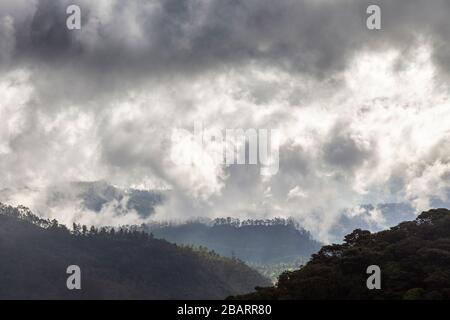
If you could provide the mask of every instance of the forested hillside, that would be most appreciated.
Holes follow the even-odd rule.
[[[75,225],[72,232],[56,221],[43,220],[32,214],[27,208],[21,207],[16,208],[0,204],[0,299],[165,299],[220,299],[232,294],[237,294],[251,291],[256,286],[267,285],[271,283],[239,260],[221,257],[208,251],[195,251],[189,248],[177,246],[162,240],[154,239],[146,233],[131,229],[118,229],[106,228],[98,229]],[[69,291],[66,286],[66,268],[70,265],[79,265],[82,273],[82,289]]]
[[[148,224],[146,229],[156,237],[180,244],[206,247],[224,256],[238,258],[253,266],[268,277],[276,277],[283,271],[290,268],[297,268],[308,261],[311,255],[320,249],[321,244],[313,239],[309,233],[298,225],[294,220],[277,218],[272,219],[244,220],[229,218],[219,218],[212,221],[194,221],[178,224],[174,223]]]
[[[318,253],[313,255],[312,259],[306,266],[299,270],[282,274],[276,286],[257,290],[257,292],[235,298],[244,299],[450,299],[450,211],[446,209],[437,209],[421,213],[415,221],[404,222],[388,230],[372,234],[368,231],[358,229],[346,236],[343,244],[324,246]],[[367,290],[366,281],[369,276],[365,271],[369,265],[378,265],[381,270],[381,290]]]

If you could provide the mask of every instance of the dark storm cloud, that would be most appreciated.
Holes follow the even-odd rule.
[[[327,140],[323,145],[323,155],[325,163],[336,168],[342,169],[348,172],[354,172],[358,167],[363,165],[365,161],[374,161],[373,157],[376,157],[377,153],[376,147],[373,142],[362,141],[358,141],[356,137],[352,137],[352,132],[348,127],[347,129],[348,123],[338,123],[331,131]]]
[[[1,0],[0,5],[0,148],[0,187],[52,184],[61,180],[89,180],[104,179],[121,186],[143,185],[151,187],[158,183],[173,190],[178,199],[159,216],[179,217],[188,213],[210,215],[296,215],[324,234],[340,208],[359,204],[363,195],[371,201],[374,194],[402,196],[408,200],[424,194],[417,202],[420,207],[427,207],[429,198],[447,189],[449,166],[447,125],[449,121],[446,90],[434,84],[435,79],[445,81],[450,69],[450,2],[446,0],[172,0]],[[276,128],[282,130],[279,173],[271,178],[261,177],[257,166],[222,167],[203,163],[185,168],[176,168],[170,160],[170,135],[173,128],[190,128],[198,119],[211,128]],[[66,30],[66,7],[77,3],[82,9],[82,31]],[[382,10],[382,30],[372,31],[366,28],[366,9],[369,4],[379,4]]]
[[[22,35],[25,41],[21,41],[19,40],[17,49],[19,53],[23,51],[30,52],[41,59],[47,59],[50,61],[55,58],[70,54],[72,49],[73,41],[66,27],[66,8],[61,1],[41,0],[39,3],[30,26],[30,33]],[[29,39],[25,38],[29,35]]]
[[[366,28],[366,9],[371,1],[344,0],[340,1],[284,0],[277,1],[267,0],[210,0],[121,1],[53,0],[7,0],[0,5],[0,67],[28,67],[33,70],[32,79],[36,86],[36,95],[51,111],[63,101],[76,101],[82,105],[96,99],[96,108],[105,104],[102,98],[111,100],[115,94],[147,84],[150,79],[170,81],[173,77],[189,79],[204,73],[237,69],[249,64],[273,67],[294,74],[305,75],[340,85],[339,72],[346,70],[352,58],[362,50],[381,51],[391,48],[401,49],[405,56],[425,41],[429,42],[433,49],[432,57],[442,74],[447,74],[450,58],[449,36],[450,24],[447,15],[450,9],[446,0],[419,0],[375,1],[382,7],[382,31],[371,31]],[[66,9],[69,4],[78,4],[82,10],[82,30],[69,31],[66,27]],[[270,89],[255,87],[258,103],[268,102]],[[397,66],[404,66],[406,60],[400,59]]]
[[[61,59],[90,73],[121,71],[153,73],[184,72],[193,72],[254,61],[278,66],[291,71],[304,72],[323,77],[345,68],[349,60],[358,50],[369,49],[375,50],[392,46],[407,50],[417,45],[417,36],[431,37],[436,49],[435,60],[446,67],[450,55],[447,43],[450,25],[447,14],[450,8],[448,2],[443,0],[421,1],[417,0],[375,1],[382,7],[382,30],[377,32],[366,30],[366,7],[373,2],[350,0],[335,1],[287,0],[276,1],[262,0],[237,1],[233,0],[200,1],[196,0],[136,1],[110,1],[110,11],[106,12],[104,8],[89,1],[63,1],[39,0],[30,21],[16,20],[15,25],[17,37],[15,54],[20,57],[50,64]],[[82,9],[83,27],[82,31],[69,31],[65,28],[66,6],[73,3],[79,4]],[[6,10],[1,15],[9,15]]]

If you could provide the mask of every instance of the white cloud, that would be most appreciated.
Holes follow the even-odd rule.
[[[106,180],[121,186],[147,186],[173,189],[173,198],[156,213],[158,218],[231,215],[243,217],[295,216],[323,239],[344,208],[355,207],[362,203],[411,201],[419,211],[430,206],[435,197],[448,202],[449,129],[450,117],[447,86],[442,85],[448,70],[446,51],[440,50],[448,19],[441,16],[444,5],[399,1],[383,19],[386,23],[378,38],[367,32],[363,18],[356,15],[362,5],[348,0],[342,7],[326,0],[313,6],[310,1],[250,1],[247,7],[235,8],[225,1],[151,1],[79,1],[86,16],[82,32],[67,34],[56,28],[61,18],[54,13],[66,2],[24,1],[2,1],[0,20],[0,63],[2,67],[0,113],[2,124],[0,128],[0,187],[35,186],[40,187],[70,180]],[[171,133],[176,128],[191,129],[196,120],[216,129],[253,128],[279,129],[281,135],[280,168],[278,175],[263,179],[255,166],[222,166],[199,157],[194,145],[183,142],[177,146],[179,152],[191,152],[197,160],[192,167],[178,167],[171,160]],[[71,219],[75,216],[93,223],[111,223],[121,204],[113,204],[98,216],[81,212],[77,203],[67,208],[57,208]],[[375,210],[370,216],[377,225],[385,222]],[[38,201],[21,196],[23,200],[45,211]],[[418,12],[425,7],[423,20],[410,12]],[[399,10],[411,4],[416,10]],[[419,23],[412,33],[413,22]]]

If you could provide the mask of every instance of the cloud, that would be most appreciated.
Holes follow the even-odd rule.
[[[366,161],[370,160],[377,151],[375,146],[370,141],[366,141],[347,128],[348,124],[337,123],[330,133],[328,141],[324,142],[323,151],[324,155],[323,155],[325,163],[333,167],[341,168],[346,171],[354,171]]]
[[[448,2],[443,0],[428,1],[422,0],[377,1],[382,10],[382,31],[369,31],[366,27],[366,11],[369,1],[344,0],[338,1],[201,0],[133,1],[105,0],[94,1],[7,0],[0,3],[0,120],[0,183],[1,187],[40,187],[76,180],[106,180],[118,186],[173,189],[172,199],[156,213],[158,218],[231,215],[243,217],[294,216],[322,239],[327,239],[328,231],[339,218],[342,208],[353,208],[362,203],[411,202],[419,210],[432,205],[436,199],[447,202],[449,183],[448,124],[450,120],[447,83],[450,64]],[[281,132],[280,167],[278,174],[271,177],[261,177],[258,166],[227,166],[199,161],[191,167],[179,167],[171,161],[172,131],[177,128],[191,130],[195,121],[202,121],[208,129],[260,128],[277,129]],[[82,31],[68,31],[65,27],[65,9],[69,3],[81,5],[82,13]],[[382,224],[382,217],[375,211],[372,218]],[[101,219],[87,214],[96,223]]]
[[[12,53],[15,47],[15,32],[13,23],[13,19],[9,16],[5,16],[0,19],[0,53],[1,51],[0,58],[0,65],[7,64],[10,62]]]
[[[93,2],[82,0],[73,1],[29,0],[29,6],[35,10],[30,20],[16,22],[18,31],[16,49],[18,60],[43,63],[48,65],[63,64],[72,65],[74,71],[80,68],[86,75],[93,76],[103,73],[105,77],[119,77],[123,71],[139,79],[162,74],[196,73],[218,68],[242,65],[255,61],[279,67],[289,71],[309,74],[323,78],[345,69],[356,54],[363,50],[384,50],[390,46],[407,52],[417,46],[421,36],[431,38],[435,51],[432,58],[445,65],[449,56],[446,47],[446,35],[450,27],[446,14],[449,5],[444,1],[438,0],[429,2],[417,0],[409,1],[378,1],[383,10],[383,30],[376,34],[365,28],[367,1],[346,0],[338,1],[283,1],[256,0],[241,2],[232,0],[218,1],[189,0],[149,1],[134,0],[124,3],[118,0]],[[72,3],[79,5],[83,13],[83,29],[80,33],[65,29],[65,8]],[[6,1],[6,13],[24,5],[24,0],[15,5],[11,1]]]

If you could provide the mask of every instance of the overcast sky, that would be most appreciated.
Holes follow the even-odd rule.
[[[43,187],[66,181],[83,180],[105,180],[122,187],[173,189],[174,198],[157,212],[158,217],[175,218],[190,216],[294,216],[323,239],[342,208],[352,208],[364,203],[409,202],[418,210],[428,209],[432,198],[447,200],[450,183],[450,104],[448,99],[450,63],[450,2],[446,0],[393,0],[378,1],[350,0],[141,0],[1,0],[0,8],[0,188]],[[191,166],[176,166],[171,159],[171,132],[176,128],[192,128],[196,120],[213,129],[254,128],[278,129],[281,133],[280,168],[276,175],[263,177],[256,166],[227,166],[202,163]],[[82,11],[82,30],[70,31],[66,28],[66,9],[69,4],[78,4]],[[368,30],[366,9],[370,3],[381,6],[381,30]]]

